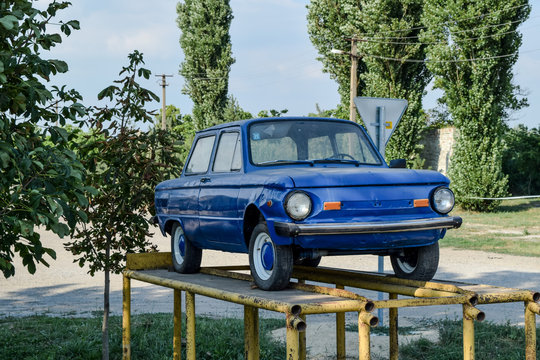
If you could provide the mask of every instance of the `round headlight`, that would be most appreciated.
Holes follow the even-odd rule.
[[[444,187],[440,187],[434,190],[433,197],[433,206],[436,211],[442,214],[447,214],[453,209],[455,201],[453,192],[448,188]]]
[[[304,192],[296,191],[289,194],[285,201],[285,209],[287,213],[292,219],[297,220],[302,220],[306,218],[311,212],[312,204],[310,197]]]

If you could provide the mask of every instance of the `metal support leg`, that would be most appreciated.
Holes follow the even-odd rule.
[[[307,358],[307,348],[306,331],[300,331],[299,334],[299,360],[306,360]],[[306,315],[302,314],[298,317],[301,319],[305,322],[306,320]]]
[[[299,360],[300,351],[299,350],[299,331],[295,327],[291,325],[291,321],[294,316],[288,313],[286,319],[287,323],[286,334],[287,360]]]
[[[259,348],[259,319],[258,308],[253,307],[245,305],[244,308],[244,328],[245,350],[245,354],[244,358],[247,360],[259,360],[260,349]]]
[[[526,349],[526,360],[537,360],[536,353],[536,314],[540,314],[540,307],[538,303],[530,302],[525,302],[525,327]]]
[[[307,358],[307,348],[306,333],[305,331],[301,331],[300,333],[299,331],[299,359],[302,360],[306,360]],[[301,314],[299,317],[305,322],[306,320],[306,315]],[[301,279],[300,278],[297,282],[302,284],[305,283],[305,280]]]
[[[173,360],[181,360],[181,326],[182,322],[181,315],[181,290],[174,289],[174,297],[173,320]]]
[[[186,356],[187,360],[196,360],[195,330],[195,294],[191,292],[186,292]]]
[[[389,311],[389,352],[390,350],[389,359],[392,360],[398,360],[399,353],[398,346],[398,308],[390,308]],[[390,293],[388,298],[392,300],[398,299],[398,294]]]
[[[337,312],[336,315],[336,356],[337,360],[346,360],[346,355],[345,320],[345,313],[341,312]],[[336,285],[336,289],[344,289],[344,286],[340,285]]]
[[[475,360],[474,332],[474,320],[467,315],[466,311],[468,305],[463,305],[463,360]]]
[[[371,360],[370,353],[370,328],[369,321],[366,317],[371,316],[371,314],[364,312],[360,312],[358,319],[358,326],[359,348],[359,360]]]
[[[124,275],[123,278],[123,307],[122,330],[123,356],[123,360],[130,360],[131,358],[130,328],[131,324],[130,318],[131,312],[131,293],[130,278]]]

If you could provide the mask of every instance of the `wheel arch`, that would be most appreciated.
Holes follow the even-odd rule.
[[[247,248],[249,249],[249,245],[251,236],[254,229],[258,223],[265,220],[264,216],[260,210],[254,204],[250,204],[246,209],[244,213],[243,224],[243,237]]]

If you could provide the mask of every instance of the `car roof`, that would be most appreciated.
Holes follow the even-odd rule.
[[[306,121],[321,120],[330,121],[345,122],[349,123],[349,120],[340,119],[336,118],[314,117],[308,117],[297,116],[293,117],[269,117],[248,119],[219,124],[196,132],[199,133],[203,133],[209,131],[213,131],[222,129],[230,127],[238,127],[236,126],[244,127],[254,122],[267,121],[282,121],[301,120]]]

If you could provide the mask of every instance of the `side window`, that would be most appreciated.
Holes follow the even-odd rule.
[[[241,150],[239,133],[235,132],[228,132],[221,135],[215,157],[213,168],[213,172],[228,172],[241,169]]]
[[[209,166],[209,162],[211,157],[215,136],[209,136],[207,137],[199,138],[196,143],[191,157],[186,167],[185,174],[203,173],[207,172]]]

